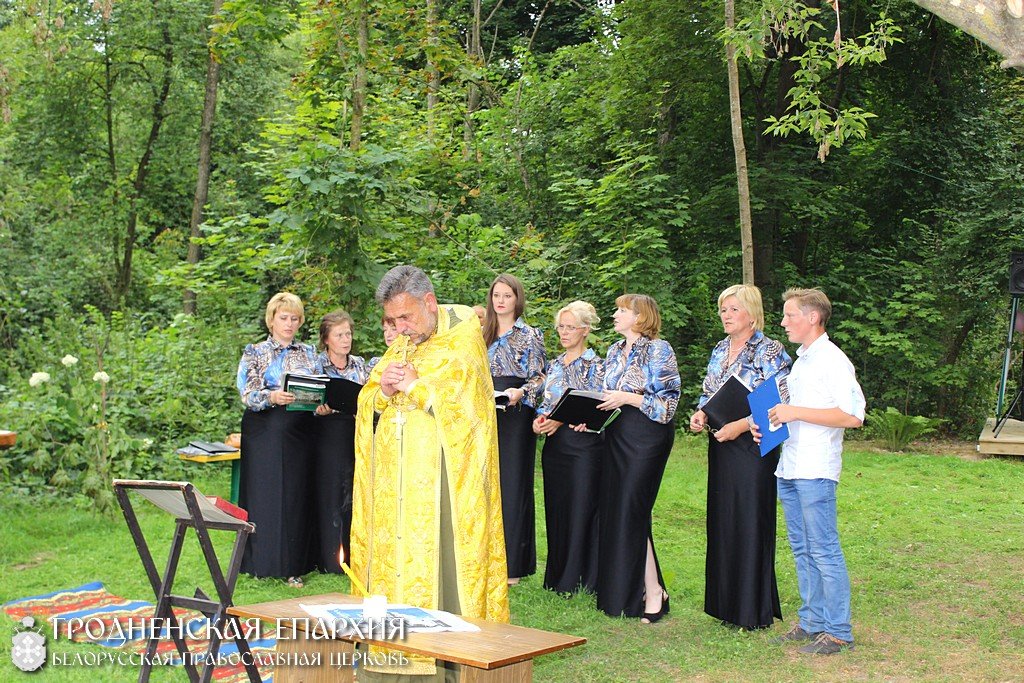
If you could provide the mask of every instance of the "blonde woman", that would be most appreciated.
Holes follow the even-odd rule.
[[[246,346],[238,367],[237,387],[246,408],[242,421],[242,458],[240,476],[240,505],[248,511],[249,521],[257,525],[258,533],[250,535],[242,558],[241,571],[257,577],[281,577],[294,587],[302,587],[302,576],[314,568],[311,559],[312,527],[311,510],[309,504],[313,417],[309,412],[287,410],[286,406],[296,400],[294,394],[283,390],[284,375],[289,372],[314,373],[318,370],[314,346],[295,341],[298,330],[304,322],[304,308],[298,296],[282,292],[271,298],[266,307],[265,320],[269,333],[266,340]]]
[[[729,627],[752,629],[769,627],[782,616],[775,571],[776,523],[776,470],[780,452],[778,447],[761,458],[759,447],[752,441],[748,421],[744,418],[725,425],[708,437],[707,538],[705,582],[705,612]],[[706,427],[706,417],[701,409],[714,393],[735,373],[752,389],[772,377],[785,378],[792,363],[782,344],[763,335],[764,317],[761,291],[753,285],[733,285],[723,290],[718,298],[719,317],[726,335],[712,350],[697,409],[690,421],[690,430],[697,432]]]
[[[542,454],[543,483],[548,554],[543,587],[558,593],[570,593],[580,589],[595,591],[597,583],[598,539],[598,508],[603,450],[601,435],[577,431],[547,417],[566,391],[570,389],[602,391],[604,378],[604,360],[587,346],[587,337],[600,320],[592,304],[577,300],[560,309],[555,317],[556,330],[564,352],[549,362],[546,369],[543,399],[533,426],[534,433],[546,436]]]

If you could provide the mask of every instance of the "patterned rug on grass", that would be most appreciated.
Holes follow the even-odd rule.
[[[136,653],[145,652],[149,634],[141,625],[149,625],[156,606],[148,601],[130,601],[108,592],[100,581],[77,587],[11,601],[3,604],[4,613],[18,622],[28,615],[35,618],[37,628],[46,623],[45,635],[51,640],[56,632],[59,640],[69,638],[74,642],[89,643]],[[205,619],[199,612],[175,608],[174,613],[182,621],[188,650],[195,655],[205,654],[208,644]],[[257,638],[249,639],[249,645],[257,662],[262,657],[272,658],[275,646],[272,628],[265,626]],[[219,683],[240,683],[249,679],[241,662],[216,666],[212,678]],[[165,627],[156,650],[162,662],[176,654],[176,647]],[[238,648],[232,639],[222,643],[220,649],[221,661],[239,662]],[[273,665],[265,664],[258,667],[265,683],[272,681]]]

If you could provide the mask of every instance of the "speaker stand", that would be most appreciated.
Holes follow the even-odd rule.
[[[996,438],[1007,420],[1013,413],[1015,409],[1019,409],[1020,417],[1024,421],[1024,353],[1021,357],[1021,378],[1015,395],[1004,413],[1002,409],[1003,403],[1009,378],[1014,331],[1021,295],[1013,294],[1004,354],[1003,367],[997,403],[997,420],[993,430],[993,438]]]

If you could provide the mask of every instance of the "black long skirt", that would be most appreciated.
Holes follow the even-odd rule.
[[[536,452],[536,436],[532,430],[532,423],[535,417],[535,410],[521,403],[497,412],[497,424],[502,511],[505,537],[508,574],[509,578],[526,577],[536,572],[536,545],[534,479]],[[509,388],[522,386],[524,379],[514,377],[495,377],[494,382],[495,389],[501,391]]]
[[[352,516],[352,498],[355,454],[354,450],[355,416],[339,413],[314,417],[316,437],[313,458],[311,489],[315,493],[316,540],[314,547],[316,563],[321,571],[332,573],[341,573],[338,557],[339,547],[344,546],[346,556],[350,561],[349,544]]]
[[[621,415],[605,430],[605,453],[601,484],[599,558],[597,592],[597,607],[611,616],[641,617],[644,611],[644,573],[646,564],[648,539],[655,549],[652,533],[652,513],[674,438],[674,425],[654,422],[633,406],[623,406]],[[665,587],[655,550],[654,556],[659,584]]]
[[[750,629],[769,627],[782,616],[775,570],[776,526],[776,478],[775,473],[781,450],[777,448],[762,457],[750,434],[746,433],[732,441],[721,443],[712,438],[708,448],[707,545],[705,581],[705,613],[729,623]]]
[[[313,527],[312,496],[309,484],[312,459],[312,413],[288,411],[281,406],[256,412],[248,410],[243,414],[239,505],[248,511],[249,519],[255,526],[255,533],[249,536],[242,560],[240,571],[258,577],[279,577],[300,576],[313,570],[311,547]]]
[[[546,438],[542,453],[543,484],[547,541],[547,557],[544,581],[544,588],[561,593],[573,592],[581,588],[596,592],[597,582],[600,483],[604,446],[600,435],[574,431],[565,425]]]

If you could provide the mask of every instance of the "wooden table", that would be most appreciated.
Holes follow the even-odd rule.
[[[393,651],[421,655],[462,665],[462,681],[469,683],[483,682],[508,683],[528,682],[532,680],[532,659],[537,656],[585,644],[586,638],[464,617],[460,618],[479,627],[480,632],[407,633],[405,640],[374,640],[343,636],[317,639],[307,637],[306,629],[316,626],[316,619],[305,612],[299,604],[362,603],[359,597],[338,593],[332,593],[250,605],[235,605],[227,611],[241,619],[255,618],[278,625],[279,635],[292,634],[287,639],[279,637],[277,644],[277,656],[292,662],[307,661],[306,665],[277,665],[274,674],[275,683],[315,683],[353,680],[354,642],[364,642],[383,646]],[[308,664],[318,659],[319,664]]]
[[[190,462],[202,464],[227,461],[231,461],[231,482],[229,499],[231,503],[238,504],[240,481],[240,460],[241,456],[240,451],[227,452],[227,453],[196,455],[183,454],[179,453],[179,458]]]

